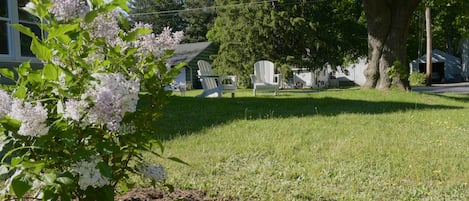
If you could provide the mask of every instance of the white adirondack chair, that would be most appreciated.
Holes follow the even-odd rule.
[[[273,91],[275,96],[276,95],[278,94],[279,85],[281,77],[280,74],[275,74],[275,70],[274,65],[271,61],[263,60],[259,61],[254,64],[254,74],[251,75],[251,79],[253,86],[253,92],[254,96],[256,96],[256,92],[261,90],[264,91]]]
[[[230,75],[223,76],[221,75],[216,75],[213,73],[211,65],[207,61],[199,60],[197,64],[199,68],[198,72],[198,76],[201,82],[203,88],[203,92],[197,97],[216,97],[221,98],[223,93],[231,93],[232,99],[235,95],[235,92],[237,88],[236,76]]]

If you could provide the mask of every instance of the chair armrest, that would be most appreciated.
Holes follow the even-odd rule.
[[[221,80],[222,82],[226,80],[230,80],[231,82],[230,86],[231,85],[237,86],[237,76],[233,75],[225,75],[221,77]]]
[[[251,83],[254,84],[256,80],[256,76],[253,74],[251,74],[250,77],[251,79]]]
[[[199,78],[220,78],[223,76],[217,75],[198,75]]]

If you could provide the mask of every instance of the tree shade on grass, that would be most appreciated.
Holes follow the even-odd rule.
[[[228,98],[216,99],[197,99],[190,97],[172,97],[158,123],[159,128],[165,135],[159,137],[168,148],[167,153],[179,156],[192,166],[186,166],[167,162],[165,165],[170,173],[168,181],[180,188],[190,188],[204,191],[213,196],[233,197],[243,200],[378,200],[440,199],[465,200],[468,194],[467,185],[469,166],[467,149],[469,145],[467,120],[469,99],[462,95],[432,95],[396,91],[384,92],[372,90],[352,90],[315,93],[282,93],[278,96],[264,96],[252,98],[249,89],[245,93],[241,90],[235,99]]]

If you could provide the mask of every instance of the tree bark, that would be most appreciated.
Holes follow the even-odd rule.
[[[368,34],[368,65],[364,72],[366,81],[362,88],[375,88],[381,90],[389,90],[393,82],[399,88],[405,90],[410,90],[408,79],[407,49],[406,45],[408,36],[410,19],[412,14],[421,0],[363,0],[363,4],[367,20]],[[406,73],[398,73],[391,78],[387,71],[387,69],[395,64],[395,62],[399,62],[403,67],[407,69]]]

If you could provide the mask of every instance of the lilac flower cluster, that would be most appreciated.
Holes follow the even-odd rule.
[[[36,102],[34,107],[31,102],[25,102],[22,100],[14,98],[4,90],[0,89],[0,118],[4,118],[8,116],[13,119],[19,120],[21,123],[18,133],[19,135],[37,137],[45,135],[48,133],[49,128],[46,123],[48,116],[47,109],[43,107],[40,102]]]
[[[78,100],[70,99],[65,102],[65,110],[63,116],[63,118],[68,118],[76,121],[80,121],[84,116],[85,115],[85,111],[88,107],[89,106],[88,102],[87,102],[83,100]]]
[[[179,44],[183,37],[183,32],[181,31],[176,32],[172,33],[170,28],[166,27],[161,34],[157,35],[153,33],[149,34],[143,34],[139,36],[139,39],[133,42],[132,46],[138,48],[137,53],[142,56],[153,55],[158,58],[165,53],[164,50],[174,49]],[[139,22],[135,24],[133,29],[131,31],[135,30],[139,28],[143,28],[152,29],[152,25]]]
[[[11,109],[11,103],[12,99],[8,93],[1,89],[0,90],[0,118],[3,118],[10,113]]]
[[[90,30],[90,36],[93,38],[100,38],[104,39],[109,46],[114,47],[118,45],[125,48],[126,44],[122,40],[122,39],[118,36],[121,30],[118,24],[117,18],[119,15],[119,10],[114,10],[108,13],[100,14],[90,23],[82,23],[81,27]]]
[[[19,99],[15,99],[12,101],[11,110],[8,115],[12,118],[21,121],[21,125],[18,132],[19,135],[37,137],[42,136],[48,134],[49,128],[46,123],[48,113],[46,108],[44,108],[40,102],[36,102],[35,107],[29,102],[25,102]]]
[[[164,180],[167,178],[167,174],[163,167],[158,165],[145,164],[141,164],[139,167],[140,172],[144,175],[145,178],[149,178],[154,181],[157,182],[163,180]]]
[[[117,132],[120,128],[120,124],[124,116],[128,112],[135,112],[138,100],[139,99],[138,94],[140,90],[140,85],[139,80],[128,80],[120,73],[114,73],[110,74],[93,74],[92,76],[96,79],[88,89],[86,94],[83,94],[80,100],[70,99],[65,102],[65,107],[63,117],[69,119],[76,121],[81,121],[81,126],[94,125],[105,125],[108,130],[112,132]],[[91,104],[88,104],[88,99],[91,99]]]
[[[92,157],[88,160],[83,160],[79,161],[74,165],[72,167],[72,171],[74,174],[79,176],[79,180],[78,183],[81,189],[85,190],[89,187],[95,187],[95,188],[104,186],[109,184],[110,183],[109,179],[102,175],[97,167],[98,163],[102,162],[102,160],[96,156],[95,156],[93,157]]]
[[[76,18],[83,17],[90,11],[90,7],[84,1],[80,0],[53,0],[53,7],[49,8],[49,12],[53,14],[57,20],[62,21],[67,21],[72,20]]]

